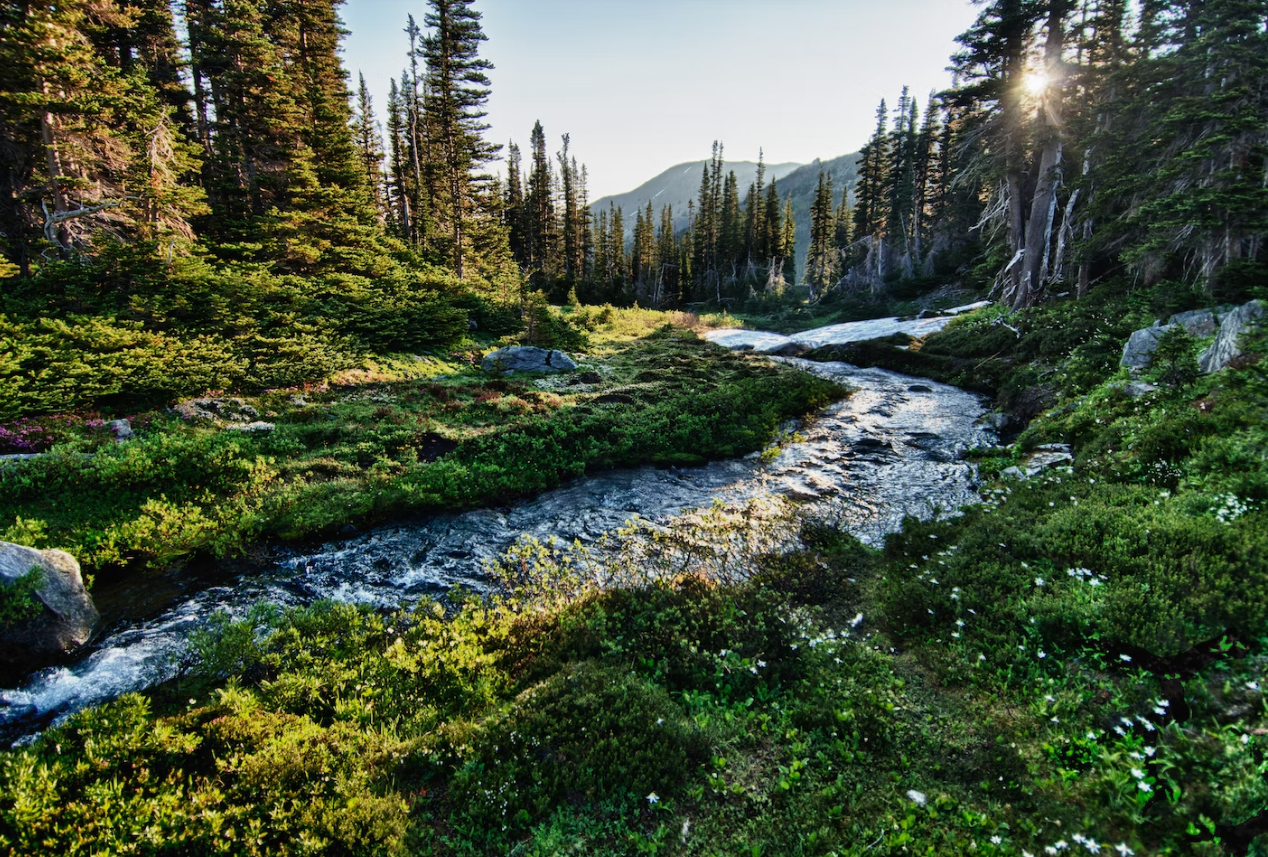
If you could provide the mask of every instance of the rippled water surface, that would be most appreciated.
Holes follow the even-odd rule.
[[[0,727],[11,736],[29,733],[75,710],[156,684],[174,675],[191,632],[219,609],[238,616],[260,600],[291,607],[329,598],[395,608],[459,585],[479,592],[488,590],[482,567],[523,534],[590,541],[635,516],[658,520],[710,504],[714,498],[737,500],[768,493],[783,494],[814,504],[826,504],[863,540],[874,543],[897,529],[904,515],[926,516],[977,501],[974,469],[961,459],[969,448],[993,444],[995,436],[977,421],[984,411],[977,397],[958,389],[881,370],[789,359],[788,364],[844,383],[856,391],[848,399],[830,406],[799,429],[804,441],[789,445],[772,461],[764,463],[758,455],[686,469],[639,468],[584,477],[547,494],[508,507],[429,517],[379,529],[309,551],[291,551],[266,569],[179,593],[148,617],[119,619],[79,662],[34,674],[22,687],[0,691]],[[828,327],[808,334],[841,336]],[[716,336],[721,344],[741,344]]]

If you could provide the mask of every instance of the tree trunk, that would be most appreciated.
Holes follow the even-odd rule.
[[[1018,309],[1034,306],[1042,292],[1044,260],[1048,257],[1056,203],[1056,195],[1061,183],[1060,169],[1063,145],[1062,86],[1062,54],[1064,39],[1064,19],[1068,2],[1053,0],[1050,7],[1045,48],[1045,68],[1049,82],[1040,106],[1040,138],[1042,145],[1039,161],[1036,190],[1032,200],[1029,221],[1026,225],[1024,244],[1025,253],[1019,273],[1019,286],[1014,296],[1012,307]]]
[[[1076,189],[1070,196],[1064,211],[1061,228],[1059,232],[1051,273],[1047,281],[1053,284],[1059,283],[1064,277],[1064,266],[1066,253],[1073,236],[1073,220],[1075,208],[1080,194],[1080,189]]]

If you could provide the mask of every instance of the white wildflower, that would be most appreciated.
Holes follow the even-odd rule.
[[[925,794],[913,789],[907,792],[906,795],[909,799],[918,805],[922,806],[926,805],[927,799]]]

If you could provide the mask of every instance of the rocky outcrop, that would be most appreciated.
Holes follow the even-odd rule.
[[[557,350],[551,350],[530,346],[511,346],[495,350],[484,357],[481,364],[484,371],[497,372],[523,371],[528,372],[557,372],[572,371],[578,368],[576,363],[564,352]]]
[[[100,616],[84,586],[79,564],[70,554],[57,550],[39,550],[7,542],[0,542],[0,586],[10,587],[33,569],[38,569],[41,579],[34,594],[43,609],[36,615],[0,629],[0,662],[12,668],[33,669],[51,662],[63,654],[83,645],[88,641]]]
[[[1265,305],[1263,301],[1251,301],[1221,316],[1218,333],[1214,342],[1199,355],[1198,362],[1203,372],[1210,373],[1223,368],[1243,353],[1239,341],[1242,335],[1255,329],[1261,325],[1265,312]]]
[[[1264,302],[1252,301],[1240,307],[1217,307],[1172,315],[1165,324],[1159,323],[1133,332],[1125,346],[1119,365],[1137,372],[1149,366],[1161,336],[1170,329],[1182,327],[1193,337],[1203,339],[1215,336],[1215,341],[1199,356],[1199,364],[1204,372],[1210,373],[1223,368],[1233,359],[1241,354],[1238,342],[1240,336],[1260,323],[1264,313]]]
[[[260,415],[258,410],[241,398],[233,397],[205,397],[182,401],[173,407],[173,411],[187,419],[206,420],[222,426],[227,423],[247,423],[258,419]]]
[[[1045,444],[1037,447],[1029,454],[1022,459],[1020,465],[1009,467],[1001,472],[1001,476],[1017,479],[1027,479],[1047,469],[1055,466],[1072,464],[1074,460],[1071,447],[1065,444]]]
[[[1148,367],[1162,335],[1169,328],[1156,324],[1150,327],[1137,330],[1131,334],[1124,348],[1123,355],[1119,366],[1133,370],[1142,370]]]
[[[1206,338],[1215,334],[1218,326],[1218,321],[1214,310],[1205,309],[1172,315],[1165,325],[1160,323],[1133,332],[1126,344],[1120,366],[1136,370],[1147,368],[1161,336],[1169,330],[1178,326],[1183,328],[1194,338]]]

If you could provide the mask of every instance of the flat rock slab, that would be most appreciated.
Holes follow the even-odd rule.
[[[511,346],[492,351],[482,359],[481,366],[485,371],[496,372],[522,371],[529,372],[560,372],[573,371],[578,368],[576,363],[567,353],[557,350],[551,350],[530,346]]]
[[[720,346],[737,350],[750,350],[761,353],[791,356],[819,347],[881,338],[901,333],[919,338],[942,330],[950,321],[950,317],[938,317],[919,319],[902,319],[895,317],[831,325],[788,336],[768,332],[737,329],[723,329],[706,332],[704,338]]]
[[[1002,471],[1001,475],[1017,479],[1027,479],[1049,468],[1063,464],[1072,464],[1074,460],[1071,447],[1065,444],[1046,444],[1038,447],[1023,459],[1019,466],[1010,467]]]

